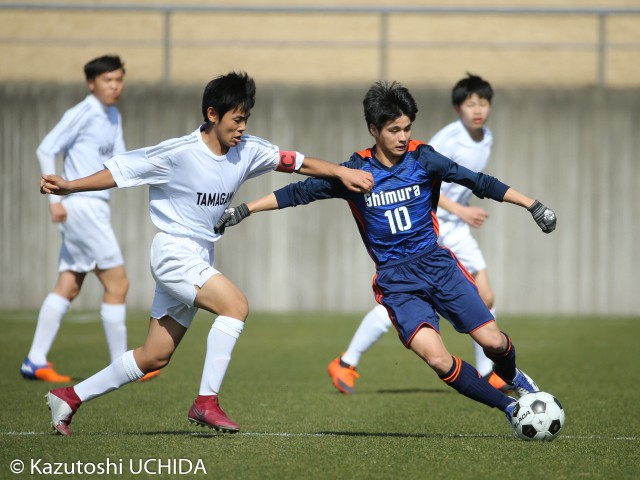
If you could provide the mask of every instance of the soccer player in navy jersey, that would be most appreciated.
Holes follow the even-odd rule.
[[[385,307],[404,345],[412,350],[430,366],[443,381],[467,397],[505,412],[509,419],[515,402],[513,398],[496,389],[468,363],[449,353],[439,333],[439,315],[448,320],[458,332],[468,334],[478,343],[493,362],[495,371],[517,395],[538,391],[536,383],[516,366],[515,348],[509,336],[500,330],[493,316],[481,298],[472,277],[450,250],[437,244],[438,224],[436,214],[441,182],[453,182],[469,188],[476,196],[514,204],[528,209],[544,233],[555,230],[556,216],[552,210],[488,175],[471,171],[437,152],[430,146],[411,138],[411,131],[418,109],[409,91],[399,83],[378,82],[371,87],[364,98],[364,114],[369,131],[375,139],[374,147],[356,152],[344,166],[370,172],[374,179],[374,190],[365,194],[350,192],[334,180],[312,179],[290,184],[258,200],[226,210],[215,228],[222,233],[227,226],[235,225],[252,213],[307,204],[319,199],[342,198],[348,202],[365,246],[376,265],[373,287],[376,301]]]
[[[493,143],[493,134],[486,124],[491,112],[493,89],[490,83],[477,75],[469,74],[455,83],[451,93],[451,104],[458,118],[438,131],[428,142],[437,151],[459,164],[476,172],[484,172],[488,163]],[[469,204],[472,191],[459,184],[443,182],[441,186],[437,214],[439,225],[438,242],[451,250],[473,277],[481,297],[495,318],[494,294],[490,284],[487,266],[481,249],[470,228],[480,228],[489,215],[482,207]],[[357,368],[362,357],[393,325],[386,308],[378,304],[365,315],[344,352],[329,363],[327,370],[334,387],[343,394],[355,393],[355,382],[360,376]],[[475,358],[474,367],[496,388],[509,392],[507,384],[493,372],[493,363],[485,354],[481,346],[472,340]]]

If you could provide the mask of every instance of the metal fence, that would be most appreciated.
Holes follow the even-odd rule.
[[[178,35],[175,17],[180,14],[223,14],[303,16],[334,15],[352,18],[371,16],[376,18],[372,28],[358,38],[342,38],[329,34],[309,40],[279,36],[247,40],[240,38],[216,39],[216,46],[231,48],[245,47],[255,50],[257,57],[268,49],[295,48],[310,51],[322,48],[335,51],[374,52],[376,67],[372,74],[379,79],[387,79],[395,74],[392,59],[392,52],[407,51],[412,52],[439,51],[460,52],[487,49],[496,52],[519,52],[525,55],[530,51],[553,52],[566,52],[576,55],[576,61],[584,63],[581,54],[592,54],[595,59],[584,83],[602,87],[611,86],[607,73],[616,68],[629,68],[628,63],[637,64],[640,57],[640,38],[634,31],[640,31],[640,23],[628,26],[628,35],[620,37],[617,25],[609,23],[612,18],[640,19],[640,8],[534,8],[428,7],[334,6],[330,7],[308,6],[236,6],[210,5],[193,6],[171,5],[80,5],[37,3],[0,4],[0,12],[90,12],[98,14],[118,12],[132,14],[151,13],[161,17],[161,26],[158,33],[144,39],[134,35],[116,40],[97,37],[82,38],[60,35],[52,38],[35,31],[33,35],[13,36],[0,33],[0,46],[17,45],[49,45],[53,43],[71,48],[95,44],[158,48],[161,52],[161,71],[156,81],[166,85],[178,82],[175,77],[175,50],[182,48],[205,48],[211,46],[211,40]],[[595,31],[574,40],[556,41],[551,35],[547,41],[544,36],[530,39],[512,38],[485,39],[465,38],[439,40],[435,38],[404,38],[401,22],[408,15],[425,17],[444,16],[468,16],[524,18],[557,17],[595,20],[587,28]],[[630,55],[629,59],[612,62],[609,57],[613,54]],[[631,85],[640,85],[640,72],[632,71]],[[627,71],[617,74],[623,77],[629,76]],[[566,60],[560,59],[557,63],[566,64]],[[624,80],[622,86],[628,85],[630,81]],[[554,75],[551,68],[548,75]]]

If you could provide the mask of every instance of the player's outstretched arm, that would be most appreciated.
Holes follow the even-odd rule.
[[[366,193],[371,191],[374,185],[373,177],[370,173],[356,169],[352,169],[313,157],[306,157],[297,173],[315,177],[334,178],[339,179],[345,186],[349,190],[358,193]]]
[[[105,190],[111,188],[116,187],[116,183],[110,171],[106,168],[92,175],[74,180],[68,181],[57,175],[42,175],[40,182],[40,193],[44,194],[67,195],[71,193],[86,191],[90,191]]]
[[[252,213],[263,211],[279,209],[279,206],[274,193],[272,193],[262,198],[251,202],[247,204],[243,203],[235,207],[227,208],[214,227],[214,232],[221,235],[223,234],[227,226],[235,226]]]
[[[554,212],[537,200],[532,199],[524,195],[511,187],[506,192],[504,196],[503,201],[521,206],[527,209],[532,215],[538,225],[544,233],[551,233],[556,227],[557,218]]]

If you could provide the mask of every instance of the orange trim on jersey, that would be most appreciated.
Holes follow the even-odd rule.
[[[414,151],[420,146],[425,144],[424,142],[417,140],[410,140],[408,148],[408,151]]]
[[[361,150],[356,152],[357,154],[363,158],[372,158],[372,149],[370,148],[366,148],[368,149]]]
[[[414,151],[421,145],[427,145],[423,142],[418,140],[410,140],[407,151],[409,152]],[[368,149],[361,150],[356,152],[360,157],[365,158],[373,158],[372,148],[366,148]]]
[[[455,365],[453,373],[449,376],[441,379],[446,383],[450,384],[454,382],[458,377],[460,373],[462,365],[462,363],[460,359],[454,356],[452,356]]]
[[[437,213],[432,210],[431,214],[432,218],[432,222],[434,229],[434,231],[437,238],[439,235],[439,222],[436,214]]]

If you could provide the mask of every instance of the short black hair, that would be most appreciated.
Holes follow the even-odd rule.
[[[225,75],[217,77],[209,82],[205,88],[202,100],[202,113],[205,122],[208,122],[207,111],[209,107],[212,107],[220,120],[228,111],[240,108],[249,114],[255,103],[256,86],[254,80],[244,72],[232,72]]]
[[[101,74],[121,69],[125,72],[124,65],[119,56],[115,55],[105,55],[94,59],[85,64],[84,69],[85,76],[87,81],[93,80]]]
[[[481,98],[491,102],[493,97],[493,90],[489,82],[478,76],[467,72],[467,76],[457,82],[452,91],[452,104],[455,106],[459,106],[471,95],[475,93]]]
[[[408,89],[398,82],[386,82],[378,81],[367,92],[363,101],[365,119],[368,127],[373,124],[380,131],[386,123],[403,115],[408,116],[412,122],[415,120],[418,109],[415,101]]]

